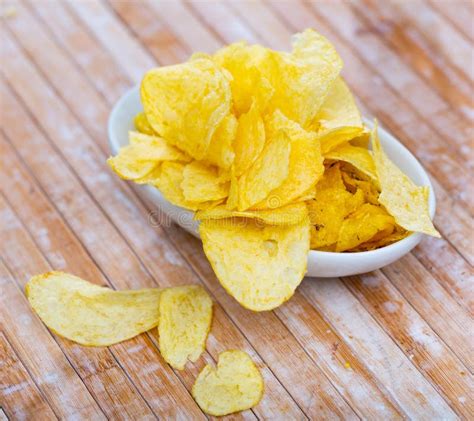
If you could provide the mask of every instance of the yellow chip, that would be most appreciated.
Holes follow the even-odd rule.
[[[290,148],[290,139],[284,131],[280,131],[276,136],[268,142],[259,158],[253,164],[246,173],[239,178],[237,183],[238,201],[238,211],[246,210],[267,197],[271,191],[280,186],[288,176],[289,170]]]
[[[341,173],[345,184],[349,191],[354,192],[360,190],[364,193],[365,201],[374,205],[380,205],[378,198],[380,193],[376,185],[372,181],[363,179],[363,175],[351,166],[342,165],[341,168]]]
[[[231,295],[243,306],[254,311],[271,310],[290,298],[301,281],[306,271],[307,254],[309,250],[309,224],[307,218],[298,224],[287,226],[263,226],[250,219],[231,218],[219,220],[206,220],[201,222],[200,233],[205,253],[211,264],[220,282],[227,291]]]
[[[234,167],[235,174],[239,176],[249,169],[253,163],[258,157],[264,148],[265,142],[265,127],[256,102],[255,100],[247,113],[241,115],[238,121],[238,125],[236,137],[234,143],[235,156]]]
[[[205,202],[199,202],[186,200],[183,190],[181,186],[184,180],[184,174],[185,164],[178,162],[164,162],[162,165],[160,175],[157,181],[157,187],[168,201],[175,205],[191,210],[206,209],[220,203],[221,200]]]
[[[341,176],[339,165],[336,164],[326,170],[322,178],[316,186],[316,190],[315,199],[306,202],[308,207],[310,221],[314,226],[311,237],[311,248],[315,249],[319,249],[330,246],[336,243],[338,239],[340,226],[347,215],[352,212],[364,202],[363,192],[352,194],[346,189]]]
[[[274,89],[266,76],[259,67],[261,62],[267,61],[269,56],[269,50],[259,45],[254,45],[250,46],[243,42],[239,42],[227,46],[216,52],[213,57],[216,63],[230,72],[232,76],[231,85],[233,102],[235,111],[238,116],[248,112],[253,102],[255,102],[259,110],[264,110],[274,93]]]
[[[169,142],[187,153],[195,159],[204,159],[215,131],[221,122],[230,112],[232,98],[229,82],[230,75],[223,69],[219,68],[211,59],[200,58],[183,64],[158,68],[148,71],[143,78],[141,86],[141,98],[148,121],[154,130]]]
[[[120,149],[119,154],[114,157],[109,158],[107,162],[112,169],[122,178],[129,180],[141,180],[145,178],[152,172],[156,170],[160,161],[173,160],[185,161],[189,159],[183,152],[172,146],[158,136],[152,136],[137,132],[129,132],[129,138],[130,144]]]
[[[325,101],[319,110],[313,121],[313,125],[316,125],[321,143],[321,150],[324,155],[339,145],[361,135],[364,131],[364,127],[362,122],[360,113],[349,89],[341,77],[337,78],[327,96]]]
[[[156,135],[155,131],[153,129],[149,123],[144,112],[139,112],[134,118],[134,125],[135,127],[138,132],[150,135]]]
[[[378,183],[378,179],[372,154],[366,149],[359,147],[353,146],[347,143],[345,143],[335,148],[324,155],[324,159],[330,159],[338,161],[344,161],[349,163],[366,175],[376,183]]]
[[[219,353],[217,367],[216,369],[207,364],[199,374],[192,388],[192,395],[202,410],[206,413],[213,416],[222,416],[251,408],[259,403],[264,393],[264,383],[260,372],[247,353],[237,350],[232,350]]]
[[[229,169],[234,161],[235,155],[233,148],[233,144],[237,131],[237,118],[232,114],[228,114],[222,121],[215,132],[211,140],[206,156],[205,160],[212,164],[224,169]]]
[[[263,209],[281,207],[293,201],[315,186],[317,181],[322,175],[324,170],[323,161],[319,148],[319,144],[314,133],[308,132],[301,128],[298,123],[292,121],[283,115],[280,111],[276,111],[266,122],[266,129],[269,139],[272,139],[279,131],[283,130],[289,135],[291,144],[291,149],[289,161],[288,175],[281,185],[270,192],[264,200],[254,206],[255,209]]]
[[[217,168],[209,166],[199,161],[193,161],[185,166],[183,172],[183,181],[181,182],[181,186],[185,200],[191,202],[202,202],[219,200],[227,197],[229,192],[229,182],[221,182]]]
[[[146,289],[130,291],[116,291],[96,285],[69,274],[61,272],[50,272],[32,277],[26,286],[26,295],[33,309],[47,326],[53,331],[59,335],[83,345],[94,346],[108,346],[129,339],[158,325],[160,289]]]
[[[376,239],[377,235],[368,242],[360,244],[360,245],[351,251],[368,251],[376,249],[392,244],[405,238],[412,233],[407,231],[400,227],[396,226],[394,231],[390,234],[386,235],[383,235]]]
[[[374,153],[374,160],[381,188],[381,192],[379,197],[379,201],[395,219],[396,223],[408,231],[420,232],[440,238],[440,235],[433,225],[429,213],[428,199],[429,195],[429,186],[420,187],[415,185],[386,155],[382,149],[377,131],[377,125],[375,125],[372,134],[372,145]]]
[[[224,205],[218,206],[208,210],[198,211],[195,216],[195,220],[220,219],[238,217],[255,219],[265,224],[272,225],[291,225],[299,223],[307,218],[308,212],[306,206],[303,202],[298,203],[292,203],[280,208],[269,210],[241,211],[234,211],[230,210]]]
[[[336,251],[339,252],[353,249],[361,244],[369,241],[380,232],[383,232],[383,237],[392,233],[395,228],[395,219],[385,211],[382,207],[376,206],[366,203],[346,218],[341,226],[336,246]]]
[[[160,353],[169,364],[176,369],[183,370],[187,361],[196,362],[204,350],[207,337],[211,327],[212,315],[212,300],[204,289],[198,285],[184,286],[169,288],[162,291],[159,302],[159,323],[158,328]]]

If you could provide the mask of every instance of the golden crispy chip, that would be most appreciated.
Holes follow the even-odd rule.
[[[69,274],[61,272],[49,272],[44,274],[32,277],[26,286],[26,295],[33,309],[47,326],[53,331],[59,335],[83,345],[94,346],[106,346],[120,342],[133,337],[158,325],[160,289],[148,289],[124,291],[116,291],[96,285]]]
[[[237,131],[237,118],[232,114],[228,114],[222,121],[215,132],[211,140],[206,156],[205,160],[212,164],[224,169],[229,169],[234,161],[235,155],[233,148],[233,144]]]
[[[238,125],[236,137],[234,143],[235,156],[234,167],[235,174],[238,177],[247,171],[263,150],[265,143],[265,127],[256,102],[254,101],[249,111],[241,115],[238,121]]]
[[[345,143],[335,148],[324,155],[324,159],[330,159],[338,161],[346,161],[365,174],[376,183],[378,183],[378,179],[373,158],[371,152],[364,148],[353,146],[347,143]]]
[[[361,135],[364,131],[360,113],[349,89],[340,76],[333,84],[325,101],[322,105],[313,121],[313,127],[316,126],[321,143],[321,150],[324,155],[339,145]]]
[[[372,146],[374,153],[374,160],[381,188],[381,193],[379,197],[379,202],[384,205],[388,212],[394,217],[397,224],[409,231],[420,232],[437,237],[441,237],[433,225],[429,213],[428,199],[429,193],[429,187],[425,186],[421,187],[416,186],[386,155],[382,149],[378,136],[376,124],[372,132]]]
[[[148,121],[155,131],[169,142],[187,153],[196,159],[204,159],[214,133],[221,122],[229,113],[231,106],[231,91],[229,83],[230,76],[225,70],[218,67],[211,59],[201,58],[182,64],[152,69],[145,74],[141,86],[141,98]]]
[[[156,135],[156,133],[151,126],[148,121],[144,112],[139,112],[134,118],[134,125],[136,129],[138,132],[150,135]]]
[[[374,205],[380,205],[378,198],[380,193],[376,185],[371,181],[367,179],[364,179],[364,175],[356,169],[350,165],[341,165],[341,171],[342,177],[347,189],[353,193],[360,189],[364,194],[364,202],[370,203]]]
[[[306,271],[307,255],[309,248],[309,224],[307,218],[298,224],[287,226],[263,226],[250,219],[232,218],[219,220],[206,220],[201,222],[200,233],[205,253],[223,287],[243,306],[254,311],[271,310],[290,298],[301,281]]]
[[[363,203],[364,197],[362,192],[352,194],[347,191],[343,182],[338,164],[336,164],[326,170],[322,178],[316,186],[316,192],[315,199],[306,202],[308,207],[310,221],[314,226],[311,238],[311,248],[315,249],[319,249],[330,246],[336,243],[339,235],[339,229],[345,217]]]
[[[238,211],[246,210],[267,197],[271,191],[280,186],[288,176],[289,169],[290,147],[290,139],[284,131],[280,131],[266,145],[259,158],[253,164],[246,173],[239,178],[237,187],[238,195]]]
[[[274,92],[274,88],[260,68],[260,63],[268,60],[269,54],[269,50],[259,45],[254,45],[250,46],[243,42],[239,42],[227,46],[216,52],[213,57],[217,64],[221,66],[230,72],[232,76],[231,85],[233,102],[235,111],[238,116],[248,112],[253,102],[255,102],[259,110],[263,111],[267,105]]]
[[[112,169],[122,178],[130,180],[141,180],[147,177],[149,174],[157,169],[161,161],[172,160],[176,160],[185,161],[190,159],[183,152],[165,142],[162,138],[137,132],[129,132],[129,138],[130,144],[120,149],[119,154],[114,157],[110,157],[107,162]]]
[[[369,242],[363,243],[350,251],[368,251],[373,250],[392,244],[405,238],[411,233],[396,225],[395,231],[388,235],[382,235],[376,239],[377,235],[372,238]]]
[[[307,218],[308,212],[305,203],[301,202],[297,203],[292,203],[283,207],[270,210],[238,211],[229,210],[225,205],[218,206],[208,210],[198,211],[195,216],[195,220],[219,219],[237,217],[255,219],[263,223],[270,225],[291,225],[299,223]]]
[[[285,205],[293,201],[315,186],[317,181],[322,175],[324,170],[323,161],[319,148],[319,144],[314,133],[308,132],[301,128],[297,123],[290,120],[277,110],[273,115],[266,120],[266,131],[270,140],[282,129],[290,136],[291,148],[289,163],[288,176],[280,186],[270,192],[264,200],[254,206],[255,209],[264,209],[280,207]]]
[[[247,353],[237,350],[231,350],[220,353],[218,357],[217,368],[207,364],[199,374],[192,388],[192,395],[202,410],[207,414],[215,416],[222,416],[251,408],[259,403],[263,395],[264,389],[264,382],[259,370],[253,362]]]
[[[346,218],[341,226],[336,246],[336,251],[339,252],[352,249],[370,240],[379,233],[383,231],[383,237],[391,234],[395,227],[395,219],[385,211],[382,207],[373,205],[366,203]]]
[[[206,209],[220,203],[221,200],[202,202],[190,201],[186,200],[183,190],[181,186],[184,179],[184,174],[185,164],[178,162],[164,162],[161,167],[160,175],[155,186],[159,189],[166,199],[173,204],[191,210]]]
[[[160,353],[169,364],[176,369],[183,370],[188,360],[194,362],[198,359],[204,350],[207,337],[211,327],[212,315],[212,301],[205,289],[198,285],[189,285],[170,288],[163,290],[159,302],[159,321],[158,328]]]
[[[193,161],[185,166],[183,172],[183,181],[181,182],[181,186],[185,200],[191,202],[201,202],[212,201],[227,198],[229,191],[229,182],[221,182],[218,171],[216,167],[209,166],[199,161]]]
[[[348,141],[352,146],[361,147],[367,149],[369,148],[370,142],[370,130],[368,130],[365,126],[364,128],[364,132],[358,136]]]

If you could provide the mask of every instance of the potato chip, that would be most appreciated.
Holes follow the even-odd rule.
[[[137,131],[144,134],[152,135],[156,135],[156,133],[151,126],[148,121],[144,112],[139,112],[134,118],[134,125]]]
[[[381,188],[381,193],[379,197],[379,201],[395,219],[396,223],[408,231],[420,232],[440,238],[440,235],[433,225],[429,213],[428,199],[429,195],[429,186],[418,187],[388,158],[382,149],[378,136],[377,129],[377,125],[375,125],[371,137],[374,154],[374,160]]]
[[[364,194],[364,201],[375,205],[380,205],[378,198],[380,193],[376,185],[371,181],[367,179],[364,179],[364,175],[358,171],[353,166],[349,165],[341,165],[341,172],[343,180],[348,190],[354,193],[358,190],[361,190]]]
[[[347,143],[345,143],[335,148],[324,155],[324,159],[330,159],[338,161],[344,161],[349,163],[369,177],[376,183],[378,183],[378,179],[373,158],[371,152],[364,148],[353,146]]]
[[[199,374],[192,388],[192,395],[202,410],[207,414],[214,416],[222,416],[251,408],[259,403],[263,395],[264,389],[264,384],[262,376],[260,372],[247,353],[237,350],[231,350],[220,353],[218,357],[217,367],[215,368],[207,364]]]
[[[364,127],[362,122],[360,113],[349,89],[340,76],[333,84],[325,101],[322,105],[312,123],[316,125],[321,144],[321,150],[324,155],[339,145],[361,135],[364,131]]]
[[[365,126],[364,128],[364,132],[358,136],[348,141],[352,146],[361,147],[367,149],[369,148],[370,142],[370,130],[368,130]]]
[[[398,226],[396,226],[394,231],[388,235],[383,235],[376,239],[377,235],[372,238],[369,242],[363,243],[351,250],[352,251],[368,251],[380,248],[392,244],[405,238],[412,233]]]
[[[90,283],[70,274],[54,271],[32,277],[26,286],[26,295],[33,309],[47,326],[57,334],[80,344],[90,346],[108,346],[136,336],[158,325],[159,313],[159,299],[162,289],[147,289],[124,291],[116,291]]]
[[[340,227],[345,217],[359,207],[364,202],[364,197],[361,191],[354,194],[347,191],[343,182],[339,166],[340,165],[336,164],[327,169],[323,176],[316,186],[316,192],[315,199],[306,202],[308,207],[310,221],[314,226],[311,238],[311,248],[315,249],[319,249],[330,246],[336,243],[338,239]]]
[[[211,327],[212,315],[212,301],[205,289],[198,285],[184,286],[169,288],[162,291],[159,302],[159,321],[158,328],[160,353],[169,364],[176,369],[183,370],[187,361],[196,362],[204,350],[207,337]]]
[[[383,231],[382,237],[391,234],[395,228],[395,219],[385,211],[382,207],[373,205],[366,203],[346,218],[341,226],[336,246],[336,252],[346,251],[358,246],[361,244],[371,240],[377,233]]]
[[[152,136],[137,132],[129,132],[129,138],[130,144],[119,149],[119,154],[108,159],[107,162],[112,169],[122,178],[129,180],[142,180],[152,172],[157,169],[159,162],[167,160],[178,160],[185,161],[190,159],[183,152],[172,146],[158,136]]]
[[[266,107],[271,97],[273,96],[274,90],[269,81],[259,68],[259,63],[266,61],[269,55],[269,50],[259,45],[254,45],[250,46],[243,42],[238,42],[225,47],[215,53],[213,57],[216,63],[229,71],[232,76],[231,86],[234,109],[238,116],[248,112],[253,102],[256,102],[257,108],[263,111]]]
[[[228,114],[222,121],[216,130],[211,140],[206,156],[205,160],[212,164],[224,169],[229,169],[234,161],[235,155],[233,148],[233,143],[237,133],[237,118],[232,114]]]
[[[309,226],[307,218],[298,224],[287,226],[272,226],[259,224],[250,219],[232,218],[219,220],[206,220],[201,222],[200,233],[205,253],[211,264],[220,282],[227,291],[231,295],[243,306],[254,311],[271,310],[290,298],[301,281],[306,271],[307,255],[309,248]]]
[[[234,143],[235,157],[234,166],[234,170],[237,177],[241,175],[249,169],[253,163],[259,156],[263,149],[265,144],[265,127],[256,102],[254,101],[249,111],[241,115],[238,121],[238,125],[236,137]]]
[[[308,132],[301,128],[297,123],[290,120],[277,110],[266,122],[266,131],[270,139],[274,137],[281,129],[290,136],[291,150],[289,160],[288,176],[280,186],[270,192],[264,201],[263,201],[252,207],[258,209],[281,207],[294,200],[316,185],[317,180],[322,176],[324,170],[323,163],[319,148],[319,144],[314,133]]]
[[[212,201],[227,198],[229,191],[229,182],[221,182],[218,171],[216,167],[209,166],[199,161],[193,161],[185,166],[183,172],[183,179],[181,183],[181,186],[185,200],[191,202],[199,202]]]
[[[252,206],[266,198],[270,192],[281,185],[287,177],[289,172],[290,146],[290,139],[284,131],[280,131],[265,147],[260,156],[253,164],[246,173],[239,178],[237,187],[238,195],[238,211],[246,210]]]
[[[162,165],[160,175],[157,181],[157,187],[168,201],[175,205],[191,210],[206,209],[214,204],[220,204],[219,200],[215,201],[199,202],[186,200],[183,190],[181,186],[184,180],[184,174],[185,164],[178,162],[164,162]]]
[[[307,218],[308,212],[305,204],[301,202],[299,203],[292,203],[283,207],[270,210],[238,211],[229,210],[225,205],[218,206],[208,210],[198,211],[195,215],[195,220],[220,219],[238,217],[255,219],[265,224],[272,225],[291,225],[299,223]]]
[[[182,64],[152,69],[145,74],[141,84],[141,98],[148,121],[154,130],[169,142],[187,153],[195,159],[201,159],[205,158],[211,140],[217,128],[223,119],[229,114],[232,100],[229,81],[230,76],[225,70],[218,67],[211,59],[200,58]]]

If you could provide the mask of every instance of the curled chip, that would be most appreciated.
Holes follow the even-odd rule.
[[[279,131],[273,139],[266,145],[259,158],[253,164],[246,173],[239,178],[237,183],[238,201],[238,210],[240,211],[248,209],[268,196],[272,190],[280,186],[288,176],[289,169],[290,149],[290,140],[287,134],[283,131]],[[281,206],[279,204],[275,207]]]
[[[238,211],[229,210],[225,205],[217,206],[211,209],[196,212],[195,217],[196,220],[218,219],[237,217],[255,219],[265,224],[272,225],[291,225],[299,223],[307,218],[308,212],[306,206],[302,201],[298,203],[292,203],[283,207],[270,210]]]
[[[205,160],[212,164],[224,169],[229,169],[234,161],[235,155],[233,148],[233,144],[237,131],[237,118],[232,114],[228,114],[222,121],[216,130],[212,138],[206,155]]]
[[[57,334],[80,344],[90,346],[108,346],[129,339],[158,325],[160,289],[147,289],[124,291],[116,291],[96,285],[69,274],[61,272],[49,272],[44,274],[32,277],[26,286],[26,295],[33,309],[47,326]]]
[[[382,238],[391,234],[395,228],[395,219],[390,215],[381,207],[365,203],[359,208],[345,219],[340,228],[338,240],[336,246],[336,251],[344,251],[352,249],[360,245],[373,239],[377,235]]]
[[[364,131],[360,113],[349,89],[341,77],[338,77],[334,83],[325,101],[313,121],[313,126],[317,129],[321,144],[321,148],[323,155],[330,151],[339,145],[361,135]]]
[[[185,200],[192,202],[199,202],[212,201],[227,198],[229,191],[229,182],[222,182],[216,167],[209,166],[199,161],[193,161],[185,166],[183,172],[183,181],[181,182],[181,186]]]
[[[315,199],[307,202],[310,220],[311,224],[315,226],[311,234],[311,248],[316,249],[321,249],[332,245],[336,243],[338,239],[340,227],[345,217],[359,207],[364,201],[364,196],[361,190],[356,190],[354,194],[346,190],[338,164],[336,164],[326,170],[323,177],[316,186]]]
[[[190,159],[183,152],[172,146],[158,136],[152,136],[137,132],[129,132],[129,138],[130,144],[120,149],[119,154],[108,159],[107,162],[112,169],[122,178],[130,180],[139,180],[139,182],[148,176],[152,171],[156,170],[162,161],[174,161],[172,160],[186,161]]]
[[[395,219],[397,224],[409,231],[420,232],[440,238],[440,235],[433,225],[429,213],[428,201],[429,193],[429,187],[425,186],[421,187],[416,186],[386,155],[382,149],[377,131],[377,125],[375,125],[371,135],[372,145],[374,153],[374,160],[380,184],[381,190],[379,201]]]
[[[254,101],[249,111],[241,115],[238,121],[238,125],[236,137],[234,143],[235,154],[234,169],[236,175],[239,176],[243,174],[253,163],[258,157],[264,148],[265,142],[265,127],[256,102]]]
[[[349,144],[343,144],[328,152],[324,157],[328,159],[339,161],[344,161],[352,165],[367,176],[376,183],[378,183],[378,179],[373,158],[370,151],[361,147],[353,146]]]
[[[211,59],[199,58],[183,64],[158,68],[148,71],[143,78],[141,85],[141,99],[148,120],[153,129],[170,143],[177,146],[195,159],[202,159],[206,156],[212,137],[222,120],[229,114],[232,100],[229,81],[230,75],[218,66]]]
[[[277,135],[282,130],[287,133],[290,139],[291,149],[289,160],[288,176],[276,189],[272,190],[264,200],[252,207],[258,209],[281,207],[293,201],[315,186],[317,181],[322,175],[324,170],[323,161],[315,134],[304,130],[299,124],[290,120],[277,110],[266,122],[266,131],[270,139]]]
[[[190,285],[165,289],[160,296],[159,305],[159,323],[158,327],[160,352],[165,360],[174,368],[182,370],[188,360],[195,362],[204,350],[207,337],[211,327],[212,315],[212,300],[204,289],[197,285]]]
[[[307,255],[309,248],[309,224],[307,218],[298,224],[287,226],[263,226],[250,219],[234,218],[216,220],[205,220],[201,222],[200,231],[205,253],[211,264],[220,282],[227,291],[231,295],[243,306],[254,311],[271,310],[290,298],[301,281],[306,271]]]
[[[147,118],[144,112],[139,112],[134,118],[134,125],[137,131],[144,134],[152,135],[156,135],[156,133],[153,129],[149,123]]]
[[[178,206],[191,210],[206,209],[215,205],[219,204],[221,200],[202,202],[192,201],[186,200],[182,186],[184,179],[185,164],[178,162],[164,162],[161,167],[161,171],[158,179],[156,180],[158,188],[168,201]]]
[[[259,403],[263,395],[264,389],[263,379],[260,372],[247,353],[237,350],[231,350],[220,353],[218,357],[217,368],[214,368],[210,365],[206,365],[199,374],[192,388],[192,395],[202,410],[209,415],[217,416],[221,416],[251,408]]]

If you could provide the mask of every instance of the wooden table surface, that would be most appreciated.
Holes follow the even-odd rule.
[[[189,392],[199,370],[220,352],[233,347],[247,351],[262,370],[266,392],[259,406],[230,418],[243,419],[473,419],[473,231],[472,218],[474,207],[472,160],[474,107],[473,4],[462,0],[318,2],[282,1],[95,1],[2,0],[1,11],[0,255],[0,419],[205,419]],[[109,154],[106,127],[108,115],[115,101],[151,67],[181,62],[194,51],[212,52],[224,44],[243,39],[277,48],[288,48],[290,34],[311,26],[330,38],[345,61],[344,75],[366,115],[375,116],[419,158],[434,182],[438,204],[435,224],[443,239],[426,238],[410,255],[379,271],[345,279],[305,279],[291,300],[274,311],[256,314],[243,309],[219,286],[198,241],[173,224],[157,224],[130,184],[117,179],[104,162]],[[84,348],[50,333],[32,312],[24,295],[24,284],[33,275],[54,269],[67,271],[97,283],[119,289],[203,283],[215,301],[215,316],[204,356],[183,371],[172,370],[161,358],[153,331],[109,348]]]

